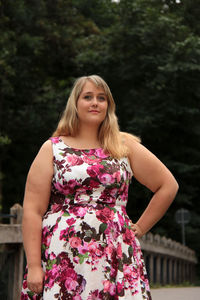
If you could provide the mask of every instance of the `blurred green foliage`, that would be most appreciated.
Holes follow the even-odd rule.
[[[73,80],[79,76],[91,74],[98,74],[106,80],[111,88],[117,105],[117,113],[122,131],[128,131],[140,136],[144,144],[163,161],[176,177],[180,187],[178,195],[172,206],[163,219],[154,227],[153,231],[181,241],[181,229],[176,223],[174,217],[176,210],[183,207],[189,210],[192,216],[191,221],[186,228],[186,242],[189,247],[194,248],[199,254],[200,242],[198,238],[200,231],[200,209],[198,205],[200,189],[200,39],[199,0],[174,1],[170,0],[122,0],[118,3],[107,0],[67,0],[49,1],[35,0],[26,1],[20,0],[0,0],[0,110],[1,128],[0,147],[1,151],[0,164],[3,211],[8,212],[10,206],[17,202],[22,203],[25,180],[28,169],[41,144],[51,135],[64,108]],[[151,198],[151,193],[133,179],[127,212],[135,222]]]

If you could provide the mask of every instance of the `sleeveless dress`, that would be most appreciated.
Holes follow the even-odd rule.
[[[44,287],[43,293],[38,295],[27,289],[26,273],[24,277],[21,299],[48,300],[56,299],[61,300],[138,300],[151,299],[149,285],[139,242],[130,226],[130,220],[126,211],[126,206],[128,198],[128,189],[132,176],[132,172],[127,158],[115,159],[108,155],[102,148],[86,150],[75,149],[68,146],[58,137],[53,137],[52,140],[54,170],[49,207],[43,218],[42,237],[42,265],[45,272]]]

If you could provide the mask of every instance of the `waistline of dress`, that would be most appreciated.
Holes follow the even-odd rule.
[[[86,202],[83,201],[78,203],[73,202],[60,204],[52,203],[49,207],[48,211],[53,211],[51,212],[60,211],[67,211],[73,209],[85,208],[97,210],[102,210],[106,208],[107,208],[114,211],[114,212],[121,211],[126,211],[126,206],[124,205],[113,203],[103,203],[99,201],[94,201]]]

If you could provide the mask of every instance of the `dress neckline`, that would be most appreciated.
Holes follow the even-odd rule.
[[[81,149],[73,147],[72,147],[64,142],[59,136],[59,141],[65,145],[67,147],[71,149],[81,151],[86,151],[97,150],[104,149],[102,147],[94,148],[85,149]]]

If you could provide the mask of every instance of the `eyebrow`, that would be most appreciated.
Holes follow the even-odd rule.
[[[93,94],[93,92],[89,92],[91,91],[83,93],[84,94]],[[106,96],[106,94],[104,93],[98,93],[98,95],[102,95]]]

